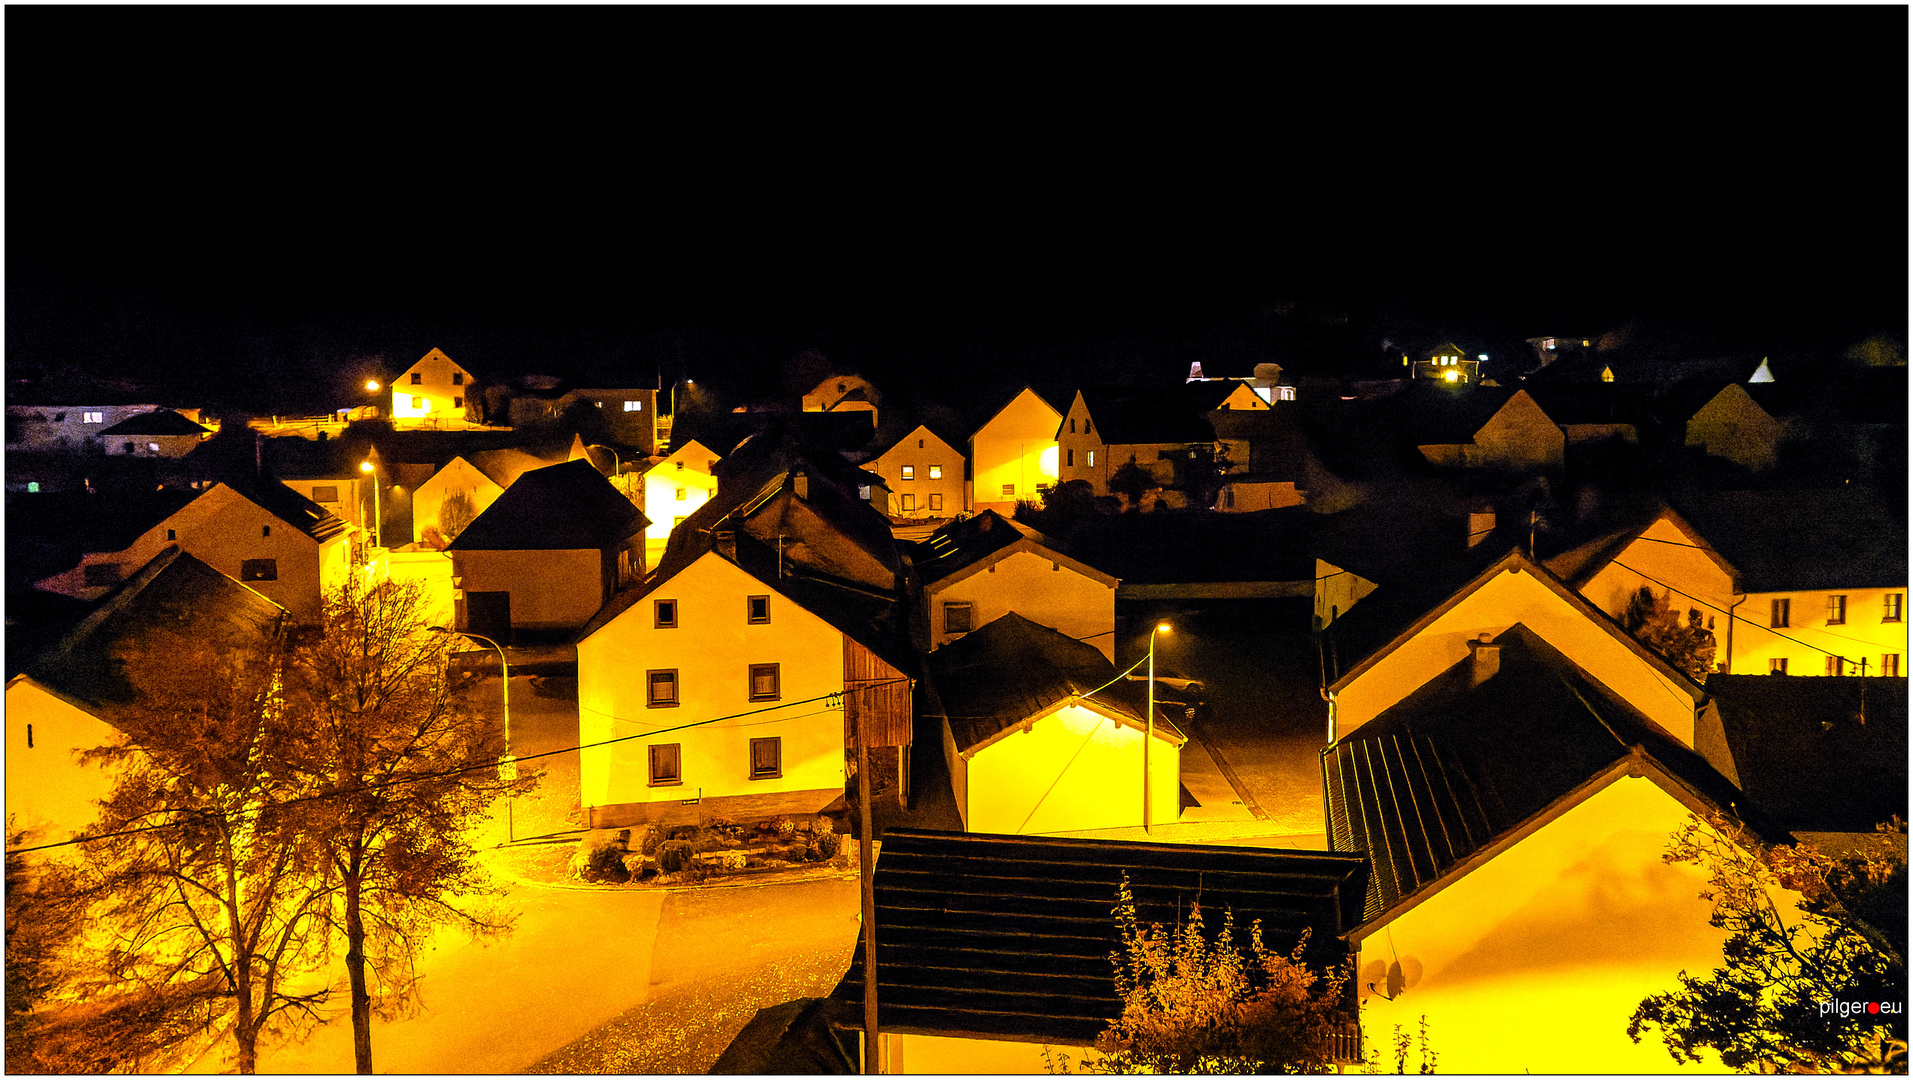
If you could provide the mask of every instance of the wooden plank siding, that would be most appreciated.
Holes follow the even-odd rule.
[[[844,636],[844,699],[846,748],[854,747],[856,724],[868,721],[866,734],[869,747],[908,747],[913,737],[912,681],[860,644]]]

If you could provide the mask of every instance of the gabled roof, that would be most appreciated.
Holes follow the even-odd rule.
[[[1499,671],[1473,686],[1469,656],[1322,752],[1330,839],[1335,850],[1366,853],[1373,865],[1364,912],[1365,932],[1450,882],[1527,832],[1633,769],[1650,772],[1693,810],[1729,811],[1739,792],[1700,757],[1627,705],[1526,627],[1518,623],[1498,636]]]
[[[509,488],[526,472],[557,463],[517,448],[502,448],[493,450],[475,451],[462,455],[469,464],[502,488]]]
[[[1232,911],[1239,936],[1257,919],[1269,949],[1286,952],[1308,931],[1307,961],[1321,966],[1342,962],[1348,951],[1341,936],[1357,922],[1367,869],[1363,858],[1337,853],[936,832],[894,829],[887,832],[874,874],[877,916],[879,1025],[884,1031],[1075,1045],[1091,1044],[1121,1012],[1109,955],[1122,947],[1111,911],[1122,879],[1128,878],[1142,922],[1174,926],[1199,902],[1211,927],[1219,927],[1224,911]],[[862,949],[831,997],[836,1024],[861,1029],[863,992]]]
[[[612,549],[643,529],[649,522],[626,497],[619,493],[587,460],[580,459],[526,471],[486,509],[447,547],[451,551]]]
[[[202,498],[220,486],[227,487],[280,519],[304,532],[315,540],[323,543],[346,532],[348,525],[318,504],[277,480],[259,477],[237,476],[229,478],[202,494]]]
[[[958,456],[967,457],[967,453],[960,444],[945,437],[927,424],[918,424],[903,435],[885,444],[878,450],[868,455],[868,461],[875,461],[898,447],[906,446],[911,440],[927,436],[935,439]]]
[[[1025,385],[1012,394],[971,431],[969,441],[973,442],[976,433],[994,421],[1026,392],[1030,394],[1038,401],[1060,417],[1064,415],[1067,409],[1057,409],[1050,397],[1030,386]]]
[[[1725,769],[1745,793],[1745,798],[1776,826],[1795,832],[1867,832],[1893,816],[1908,817],[1908,683],[1906,678],[1807,677],[1711,675],[1707,682],[1731,761]]]
[[[1119,580],[1068,555],[1063,546],[1038,531],[986,509],[969,518],[951,522],[937,529],[908,550],[921,583],[926,586],[963,577],[983,569],[1018,551],[1031,551],[1113,588]]]
[[[100,436],[146,435],[153,436],[202,435],[211,433],[209,429],[188,419],[179,413],[169,409],[161,409],[133,416],[101,431]]]
[[[925,665],[941,702],[959,753],[967,754],[988,745],[1021,722],[1040,717],[1077,700],[1120,724],[1142,728],[1146,702],[1130,702],[1129,684],[1118,681],[1117,671],[1098,649],[1011,611],[929,655]],[[1178,730],[1167,724],[1168,730],[1158,727],[1159,736],[1179,745],[1183,740]]]
[[[1214,442],[1213,428],[1185,399],[1173,391],[1165,392],[1159,387],[1083,387],[1079,392],[1095,429],[1095,434],[1105,445],[1200,443]]]
[[[1737,572],[1741,592],[1763,592],[1902,587],[1908,584],[1906,516],[1889,509],[1878,496],[1860,486],[1766,491],[1691,492],[1674,495],[1669,501]]]
[[[108,709],[135,701],[142,686],[164,681],[179,650],[199,647],[238,651],[258,647],[277,631],[286,613],[277,604],[183,551],[176,545],[170,545],[110,592],[60,642],[27,666],[27,673],[47,687],[92,707]]]
[[[1204,413],[1215,410],[1238,390],[1245,388],[1253,389],[1248,380],[1231,378],[1216,378],[1182,384],[1182,394],[1192,409]]]

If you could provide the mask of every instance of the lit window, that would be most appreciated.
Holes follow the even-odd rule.
[[[1900,673],[1901,654],[1882,654],[1881,675],[1889,677],[1898,677]]]
[[[29,481],[27,485],[27,491],[30,493],[38,493],[40,489],[38,482]]]
[[[944,602],[945,634],[969,633],[972,629],[973,606],[968,602]]]
[[[901,467],[901,478],[907,481],[914,480],[915,476],[914,465],[905,465]]]
[[[1086,453],[1086,461],[1087,467],[1093,468],[1095,464],[1096,451],[1091,450]]]
[[[1830,655],[1825,660],[1825,675],[1830,676],[1844,676],[1844,658]]]
[[[276,559],[267,559],[256,559],[242,560],[240,580],[245,582],[258,581],[277,581]]]
[[[160,448],[158,443],[149,442],[147,445],[150,452],[158,452]]]
[[[869,485],[859,485],[858,490],[860,498],[864,501],[869,501],[871,497],[871,489]]]
[[[1296,388],[1288,386],[1280,386],[1276,388],[1277,396],[1279,400],[1290,401],[1295,400]]]
[[[940,465],[929,465],[928,472],[929,479],[936,480],[942,478],[942,469]]]
[[[1449,371],[1444,373],[1444,377],[1445,381],[1453,382],[1457,382],[1458,380],[1459,373],[1455,371]]]
[[[768,603],[768,596],[750,596],[747,601],[747,622],[753,624],[767,624],[771,621]]]
[[[1904,593],[1892,593],[1885,596],[1882,622],[1902,622]]]
[[[749,666],[749,697],[751,701],[764,701],[777,700],[780,696],[780,665],[774,664],[755,664]]]
[[[938,493],[931,493],[928,498],[928,509],[932,511],[941,511],[943,508],[943,496]]]
[[[751,766],[750,778],[754,780],[781,777],[781,738],[773,738],[751,739],[750,744]]]
[[[1787,658],[1771,658],[1769,664],[1769,675],[1783,675],[1787,674],[1787,667],[1788,663]]]
[[[1777,628],[1790,627],[1790,598],[1779,598],[1771,601],[1770,616],[1770,627]]]
[[[666,744],[648,746],[649,758],[650,785],[655,786],[673,785],[681,783],[681,767],[680,744]]]
[[[900,496],[901,510],[906,512],[915,511],[915,495],[906,493]]]
[[[1828,597],[1827,625],[1839,625],[1845,623],[1847,596],[1839,594],[1833,594]]]
[[[676,601],[669,599],[654,600],[654,627],[659,628],[676,628],[678,624],[677,620],[678,610]]]
[[[627,400],[623,402],[623,411],[628,412],[637,412],[642,411],[642,400]]]
[[[83,413],[83,423],[92,424],[103,423],[103,412],[97,411],[87,411]]]
[[[678,686],[678,673],[676,669],[647,671],[647,707],[655,708],[664,707],[677,707],[679,703]]]

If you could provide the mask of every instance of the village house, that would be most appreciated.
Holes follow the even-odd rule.
[[[121,550],[84,553],[78,565],[35,584],[37,588],[86,600],[98,599],[136,569],[150,562],[168,544],[175,544],[218,571],[245,583],[288,611],[297,621],[310,624],[318,620],[323,592],[337,586],[350,571],[350,527],[318,505],[276,481],[233,479],[207,488],[182,507],[150,525]]]
[[[1184,396],[1194,410],[1201,413],[1220,411],[1267,411],[1271,406],[1247,380],[1227,378],[1192,378],[1183,385]],[[1195,365],[1197,375],[1200,371],[1200,365]]]
[[[1214,446],[1215,429],[1183,401],[1150,388],[1124,387],[1092,387],[1078,391],[1055,436],[1061,451],[1058,473],[1059,481],[1086,480],[1098,497],[1118,493],[1110,481],[1132,461],[1144,474],[1143,503],[1161,499],[1172,508],[1184,505],[1187,497],[1177,486],[1184,477],[1180,464],[1190,462],[1199,449]]]
[[[1239,943],[1256,922],[1270,951],[1288,954],[1307,936],[1302,960],[1317,969],[1337,967],[1348,956],[1344,936],[1358,925],[1368,870],[1365,858],[1342,853],[890,829],[875,869],[878,1039],[860,1058],[869,1070],[897,1074],[1039,1074],[1057,1071],[1060,1052],[1075,1066],[1122,1011],[1109,956],[1123,946],[1112,911],[1122,882],[1129,881],[1139,921],[1171,927],[1186,923],[1191,906],[1200,903],[1211,934],[1232,911]],[[829,1000],[833,1024],[860,1048],[864,1016],[864,952],[859,948]],[[1338,1036],[1339,1061],[1358,1061],[1352,999],[1349,1026]]]
[[[1109,659],[1114,659],[1115,601],[1120,580],[1071,556],[1045,535],[989,509],[970,518],[943,526],[908,550],[930,619],[930,647],[935,650],[1012,611],[1093,647]]]
[[[869,468],[883,478],[890,491],[888,514],[894,518],[951,518],[966,509],[964,502],[966,461],[962,453],[926,426],[919,426],[873,459]]]
[[[458,427],[466,424],[468,397],[474,392],[476,381],[468,371],[454,362],[435,346],[391,383],[392,402],[391,417],[397,428]]]
[[[170,543],[111,590],[59,642],[34,659],[5,685],[6,799],[10,827],[36,829],[41,842],[58,842],[94,823],[97,801],[109,794],[114,776],[99,763],[80,763],[78,755],[120,739],[114,717],[153,694],[174,688],[185,657],[212,652],[241,657],[269,642],[289,619],[284,608]]]
[[[643,572],[642,532],[647,519],[587,461],[580,459],[526,471],[450,544],[458,606],[458,628],[489,636],[501,642],[566,639],[588,622],[617,590],[634,582]]]
[[[1032,389],[1026,386],[976,430],[970,441],[971,483],[969,505],[976,513],[989,508],[1005,515],[1012,513],[1018,500],[1036,498],[1059,480],[1057,429],[1063,419],[1061,414]]]
[[[578,388],[570,392],[576,400],[587,402],[598,410],[611,441],[639,452],[640,456],[648,457],[658,453],[658,437],[657,390],[653,388],[633,389],[600,389]]]
[[[1432,380],[1461,385],[1472,385],[1480,382],[1479,359],[1471,356],[1459,346],[1451,341],[1437,345],[1423,353],[1421,359],[1410,365],[1404,355],[1404,366],[1411,366],[1411,378]]]
[[[1518,390],[1508,396],[1492,414],[1463,441],[1425,444],[1418,446],[1426,460],[1439,467],[1492,470],[1516,473],[1558,474],[1563,467],[1567,438],[1562,430],[1525,390]]]
[[[692,438],[668,456],[646,470],[643,476],[643,505],[650,520],[646,533],[647,561],[654,566],[662,554],[672,530],[707,502],[717,489],[717,481],[713,470],[720,457]]]
[[[435,532],[447,541],[456,537],[458,530],[445,520],[444,505],[446,499],[456,494],[463,496],[468,515],[458,528],[467,525],[492,505],[505,490],[505,484],[494,479],[465,457],[458,455],[414,491],[412,497],[412,542],[423,542],[428,532]]]
[[[1766,471],[1777,464],[1780,446],[1790,435],[1789,426],[1766,408],[1738,383],[1729,383],[1686,419],[1684,445],[1698,448],[1709,456],[1723,459],[1756,472]]]
[[[878,406],[881,402],[881,394],[866,379],[854,374],[827,376],[802,397],[802,412],[848,412],[863,411],[871,413],[871,424],[876,426]]]
[[[171,409],[151,403],[96,404],[10,404],[6,406],[6,445],[8,450],[81,452],[92,451],[125,453],[123,446],[108,447],[107,431],[139,416],[148,416],[158,412],[171,412],[204,431],[210,431],[199,408]],[[171,434],[190,434],[183,428]]]
[[[929,710],[941,718],[942,746],[961,820],[970,832],[1016,834],[1057,834],[1174,823],[1180,815],[1180,753],[1186,739],[1159,701],[1152,733],[1145,722],[1148,704],[1144,685],[1122,679],[1103,651],[1011,612],[932,653],[927,663],[931,692]],[[1145,821],[1143,745],[1153,737],[1147,768],[1149,804]]]
[[[189,453],[214,434],[212,430],[171,409],[160,409],[130,417],[100,431],[98,436],[105,453],[147,457],[179,458]]]

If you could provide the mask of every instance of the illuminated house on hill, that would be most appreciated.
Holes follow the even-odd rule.
[[[977,429],[970,439],[971,481],[970,507],[977,512],[990,508],[1004,514],[1011,514],[1019,500],[1035,498],[1059,481],[1057,430],[1063,416],[1032,388],[1024,387]]]

